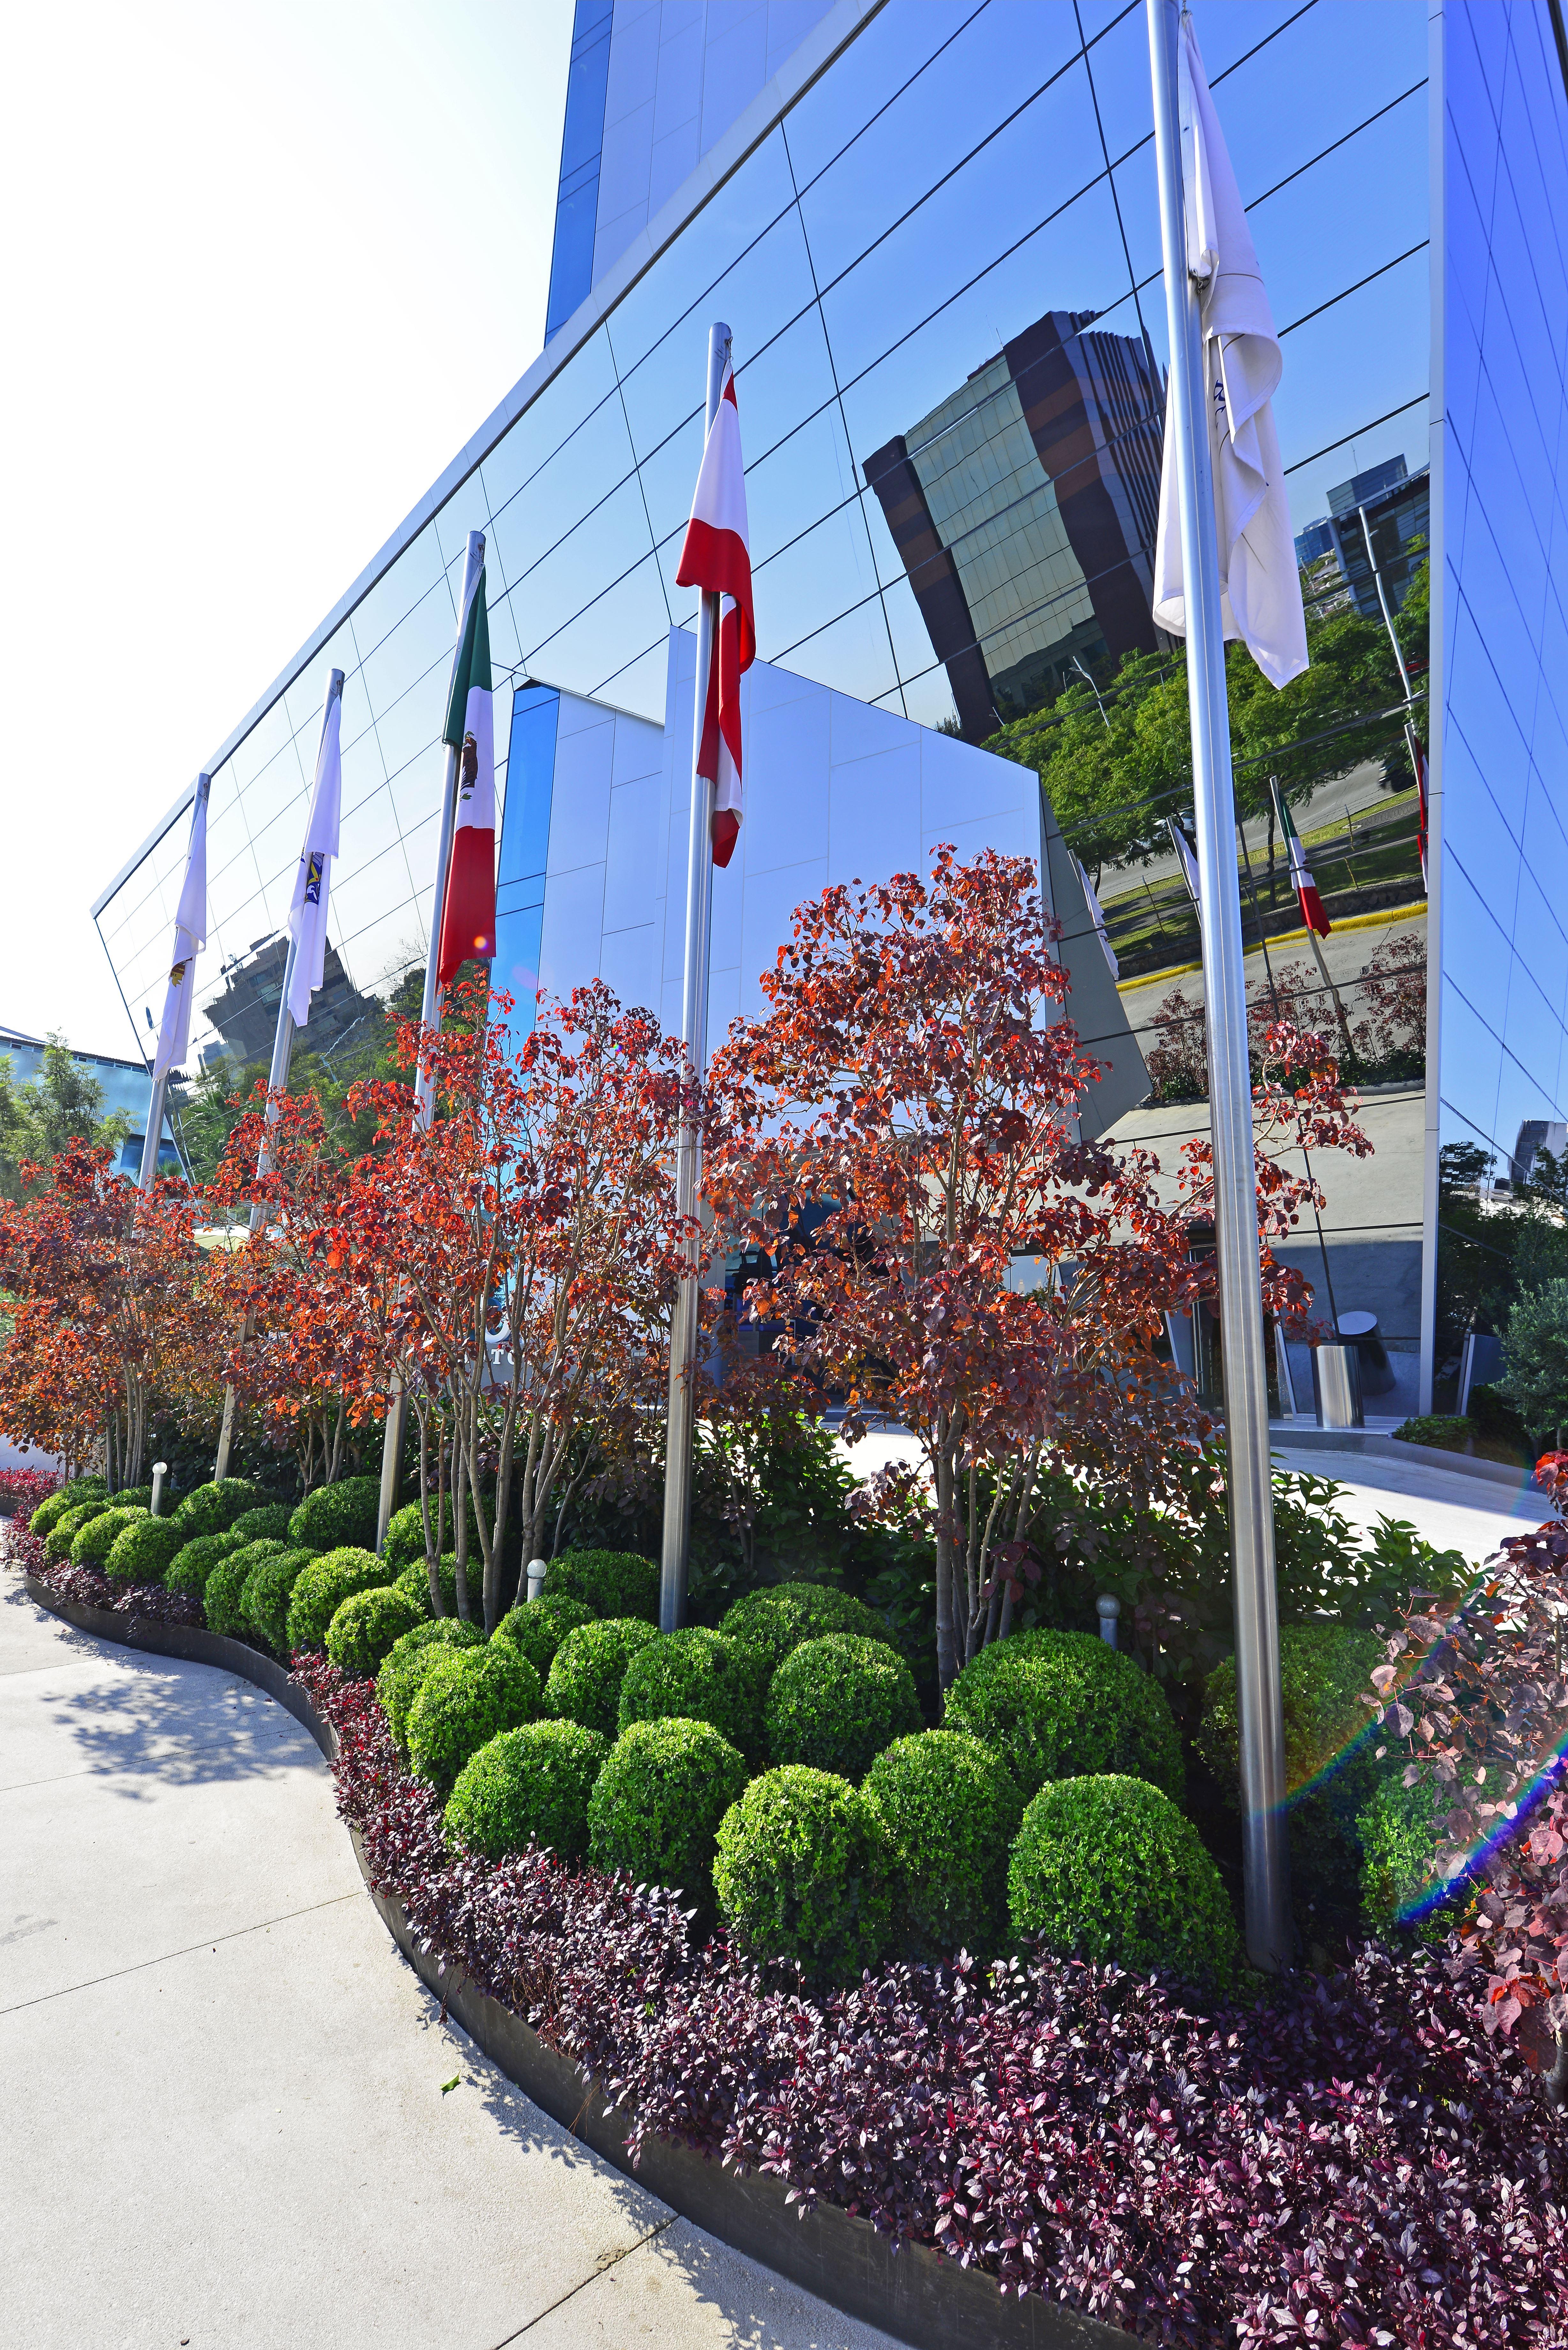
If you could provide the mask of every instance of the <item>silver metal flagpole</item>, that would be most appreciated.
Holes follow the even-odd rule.
[[[717,636],[720,597],[704,593],[701,597],[694,699],[682,1021],[687,1056],[687,1104],[680,1122],[677,1163],[677,1210],[684,1219],[696,1216],[701,1175],[701,1088],[706,1066],[712,867],[711,828],[715,784],[696,772]],[[666,1482],[659,1603],[660,1630],[677,1630],[683,1619],[688,1575],[695,1365],[702,1248],[695,1234],[686,1242],[686,1264],[672,1319],[667,1429]],[[705,432],[713,427],[732,339],[727,324],[711,325],[708,350]]]
[[[299,942],[291,931],[287,951],[269,1076],[265,1133],[257,1159],[257,1180],[268,1173],[271,1163],[270,1136],[278,1118],[276,1097],[287,1088],[296,1026],[290,1006]],[[227,1476],[232,1444],[235,1394],[233,1381],[227,1383],[213,1476],[220,1482]],[[324,735],[334,701],[342,695],[346,672],[335,668],[330,671],[325,696],[322,726]],[[264,1204],[254,1201],[249,1215],[249,1234],[254,1237],[265,1219]],[[247,1322],[245,1339],[252,1335]]]
[[[428,958],[421,1014],[422,1031],[440,1031],[444,994],[438,983],[439,951],[456,816],[460,751],[448,743]],[[376,1550],[381,1554],[397,1497],[407,1413],[407,1399],[400,1380],[395,1379],[385,1424]],[[462,645],[464,622],[484,561],[485,536],[474,530],[469,534],[453,657],[453,673]],[[434,1118],[434,1072],[422,1068],[418,1072],[415,1092],[415,1128],[428,1130]]]
[[[144,1191],[151,1189],[155,1180],[166,1102],[169,1071],[153,1079],[138,1180],[138,1187]],[[192,810],[192,830],[211,789],[211,775],[202,773],[198,778]]]
[[[1208,419],[1208,393],[1198,293],[1187,267],[1178,71],[1178,0],[1147,0],[1171,372],[1171,424],[1178,466],[1199,872],[1204,911],[1200,935],[1206,994],[1219,1306],[1222,1347],[1242,1793],[1245,1934],[1249,1959],[1262,1971],[1280,1971],[1292,1955],[1277,1599],[1254,1153],[1232,775]]]

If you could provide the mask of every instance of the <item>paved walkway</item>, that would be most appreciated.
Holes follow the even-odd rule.
[[[889,2342],[727,2249],[609,2168],[526,2099],[449,2022],[394,1949],[364,1889],[315,1743],[276,1704],[225,1673],[117,1648],[66,1628],[26,1600],[12,1573],[0,1568],[0,2341],[39,2350],[492,2350],[634,2343],[787,2350],[877,2350]]]

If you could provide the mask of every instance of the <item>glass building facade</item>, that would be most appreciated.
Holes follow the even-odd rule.
[[[1183,1119],[1146,1100],[1162,1009],[1194,958],[1166,865],[1104,868],[1044,806],[1029,770],[980,747],[997,723],[1158,644],[1147,613],[1167,363],[1144,6],[1132,0],[577,0],[545,348],[213,758],[209,843],[211,929],[194,1055],[239,1067],[269,1015],[328,669],[345,670],[343,857],[331,898],[335,981],[316,1042],[348,1031],[425,953],[442,769],[439,734],[467,532],[485,532],[502,793],[496,978],[520,998],[598,972],[673,1024],[693,597],[673,578],[700,452],[708,325],[733,329],[761,656],[751,689],[744,850],[715,921],[714,1018],[746,1006],[798,900],[829,878],[896,870],[940,838],[1035,854],[1080,964],[1074,1010],[1107,1062],[1116,1128],[1172,1149]],[[1477,948],[1469,898],[1445,915],[1442,988],[1444,1111],[1510,1150],[1521,1118],[1560,1118],[1568,950],[1540,860],[1567,818],[1553,565],[1565,307],[1557,244],[1565,102],[1548,5],[1501,0],[1431,14],[1417,0],[1208,0],[1198,28],[1282,337],[1287,372],[1275,404],[1296,529],[1306,535],[1362,475],[1409,488],[1429,465],[1447,733],[1433,721],[1433,907],[1448,860],[1506,945]],[[1328,1240],[1357,1304],[1375,1303],[1411,1403],[1434,1324],[1437,1118],[1417,1071],[1376,1105],[1388,1139],[1376,1189],[1332,1193]],[[1347,906],[1381,873],[1375,932],[1347,931],[1346,989],[1386,934],[1428,941],[1412,800],[1373,774],[1336,780],[1312,823],[1349,823]],[[187,792],[104,889],[95,910],[137,1035],[158,1014],[185,838]],[[1501,316],[1531,399],[1529,431],[1484,364]],[[1119,984],[1084,912],[1079,848],[1104,900]]]

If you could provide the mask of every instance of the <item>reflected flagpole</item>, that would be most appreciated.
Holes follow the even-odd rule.
[[[1245,1939],[1251,1964],[1272,1974],[1289,1964],[1293,1946],[1284,1804],[1285,1781],[1272,1487],[1251,1100],[1221,595],[1209,423],[1209,392],[1198,285],[1189,269],[1178,57],[1180,23],[1177,0],[1147,0],[1170,365],[1168,466],[1175,460],[1179,504],[1208,1037],[1219,1316],[1221,1329],[1242,1794]]]
[[[138,1183],[142,1191],[151,1189],[156,1178],[170,1073],[183,1064],[189,1050],[196,954],[206,944],[206,836],[211,775],[204,773],[198,776],[185,872],[175,918],[174,950],[151,1074],[151,1087]]]
[[[341,699],[346,673],[336,667],[330,671],[326,691],[317,766],[289,926],[289,941],[269,1075],[264,1136],[257,1156],[257,1181],[270,1170],[272,1132],[279,1116],[277,1097],[287,1088],[296,1024],[296,1000],[307,1022],[309,995],[319,983],[319,966],[324,947],[331,862],[337,854],[340,773]],[[215,1482],[226,1478],[232,1446],[236,1389],[227,1381],[213,1474]],[[264,1204],[252,1201],[248,1232],[253,1238],[265,1219]],[[309,959],[302,975],[299,971],[303,938]],[[242,1345],[254,1334],[247,1314]]]
[[[448,742],[428,954],[421,1015],[422,1035],[440,1032],[445,996],[439,980],[439,963],[458,806],[462,747]],[[400,1378],[394,1378],[384,1430],[376,1551],[380,1555],[397,1499],[407,1414],[407,1399]],[[485,534],[472,530],[468,536],[464,574],[447,697],[448,705],[462,650],[467,619],[484,567]],[[428,1130],[434,1119],[434,1071],[421,1065],[416,1076],[415,1128]]]

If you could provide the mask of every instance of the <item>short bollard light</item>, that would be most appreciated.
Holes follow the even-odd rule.
[[[1102,1595],[1096,1598],[1096,1604],[1101,1639],[1115,1650],[1117,1645],[1117,1622],[1120,1612],[1120,1602],[1115,1596]]]
[[[547,1562],[542,1559],[529,1561],[526,1569],[527,1589],[527,1598],[531,1603],[541,1596],[547,1569]]]
[[[153,1463],[151,1490],[151,1514],[155,1518],[161,1515],[169,1464],[161,1461]]]

